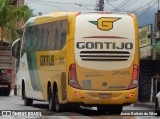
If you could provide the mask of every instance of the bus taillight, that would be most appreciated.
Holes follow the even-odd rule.
[[[132,79],[133,80],[137,80],[138,78],[138,65],[134,64],[133,68]]]
[[[138,70],[138,65],[134,64],[133,66],[132,79],[130,82],[129,86],[128,84],[128,89],[134,88],[138,86],[138,74],[139,68]]]
[[[77,80],[76,69],[75,64],[71,64],[69,70],[69,85],[75,88],[81,89],[79,88],[81,88]]]

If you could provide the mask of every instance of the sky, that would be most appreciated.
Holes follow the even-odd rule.
[[[139,27],[141,27],[149,24],[153,24],[155,16],[154,16],[158,9],[158,0],[104,0],[104,11],[125,12],[129,13],[130,12],[136,14],[138,19]],[[33,10],[34,15],[38,15],[39,13],[46,14],[51,12],[64,11],[95,11],[97,0],[25,0],[25,4],[31,9]]]

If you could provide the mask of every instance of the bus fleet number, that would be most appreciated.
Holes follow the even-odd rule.
[[[113,70],[112,75],[130,75],[130,72],[128,71],[114,71]]]

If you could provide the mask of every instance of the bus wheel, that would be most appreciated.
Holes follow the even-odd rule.
[[[54,107],[54,101],[51,85],[49,88],[49,100],[48,98],[49,104],[49,110],[53,111]]]
[[[62,106],[63,105],[59,104],[58,96],[58,92],[57,90],[54,94],[54,105],[55,107],[54,108],[56,112],[60,112],[62,110]]]
[[[26,97],[25,88],[24,91],[24,102],[25,106],[31,106],[33,103],[33,99],[28,98]]]
[[[22,95],[21,93],[22,97],[22,101],[23,100],[25,96],[24,97],[25,89],[25,85],[23,80],[22,83],[21,88],[22,86],[21,91]]]

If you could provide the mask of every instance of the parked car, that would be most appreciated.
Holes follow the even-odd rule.
[[[158,114],[156,115],[160,115],[160,91],[159,91],[156,96],[155,103],[155,112]]]

